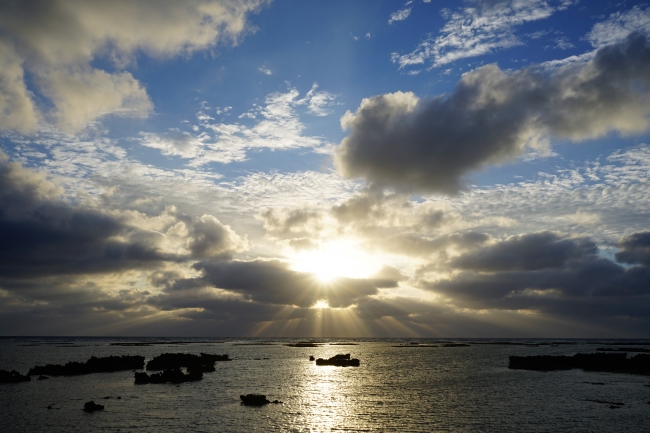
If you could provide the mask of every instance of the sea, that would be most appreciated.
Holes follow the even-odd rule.
[[[91,356],[140,355],[150,359],[162,353],[229,354],[231,362],[215,362],[216,372],[205,373],[202,381],[173,384],[134,385],[134,371],[92,374],[0,385],[0,432],[415,432],[650,432],[650,376],[591,372],[577,370],[543,372],[508,369],[509,355],[569,355],[594,352],[599,348],[633,347],[650,349],[650,340],[464,339],[308,339],[319,347],[290,347],[303,339],[216,338],[61,338],[47,337],[13,338],[0,338],[0,369],[18,371],[23,374],[36,365],[88,360]],[[360,360],[360,367],[319,366],[309,360],[310,355],[320,359],[347,353]],[[259,393],[282,403],[255,407],[241,405],[240,394]],[[106,407],[103,411],[83,412],[84,403],[91,400]]]

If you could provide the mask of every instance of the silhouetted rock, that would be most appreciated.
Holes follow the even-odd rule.
[[[445,343],[447,344],[443,344],[442,347],[470,347],[470,345],[469,344],[459,343]]]
[[[292,347],[308,347],[312,348],[315,347],[319,347],[322,345],[318,343],[306,342],[297,342],[299,343],[294,343],[286,344],[283,346]]]
[[[584,354],[580,353],[572,356],[551,356],[547,355],[537,356],[510,356],[509,361],[509,368],[542,371],[567,370],[577,368],[589,371],[624,373],[650,375],[650,355],[646,354],[640,354],[631,358],[627,358],[627,353],[606,353]]]
[[[94,403],[94,401],[89,401],[84,404],[84,408],[83,410],[87,412],[93,412],[99,410],[104,410],[104,406]]]
[[[93,356],[85,363],[75,362],[69,362],[64,365],[52,364],[48,364],[44,366],[36,366],[29,370],[28,375],[70,376],[104,372],[111,372],[136,369],[142,369],[144,366],[144,356],[130,355],[124,356],[110,356],[102,358],[98,358]]]
[[[163,372],[149,375],[143,372],[139,373],[135,372],[135,377],[134,384],[161,384],[168,383],[177,384],[187,382],[202,380],[204,374],[200,371],[189,371],[185,375],[180,368],[171,368],[169,369],[165,369]]]
[[[37,379],[38,380],[46,380],[50,378],[48,376],[40,375],[39,376]]]
[[[315,361],[315,360],[314,356],[310,356],[309,359],[311,361]]]
[[[202,353],[198,355],[183,353],[166,353],[158,356],[149,361],[146,366],[148,371],[155,370],[173,369],[183,367],[187,368],[188,371],[209,372],[215,371],[214,363],[218,361],[230,361],[228,355],[217,355]]]
[[[262,406],[271,403],[266,397],[265,395],[257,394],[248,394],[246,395],[240,395],[240,399],[243,400],[241,404],[249,406]],[[274,403],[278,401],[276,400]]]
[[[357,359],[350,359],[350,354],[338,354],[328,359],[317,358],[316,365],[323,366],[323,365],[340,366],[355,366],[355,367],[360,365],[360,361]]]
[[[29,375],[23,376],[18,372],[14,370],[10,372],[5,370],[0,370],[0,383],[16,383],[30,381],[31,377]]]

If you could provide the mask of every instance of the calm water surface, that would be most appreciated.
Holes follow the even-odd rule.
[[[110,346],[111,342],[164,341],[160,339],[65,338],[0,338],[0,369],[17,370],[24,374],[34,365],[86,360],[91,356],[142,355],[148,359],[165,352],[229,354],[233,361],[216,363],[216,372],[204,374],[203,381],[173,385],[133,385],[134,372],[104,373],[73,377],[52,377],[48,380],[0,386],[0,431],[5,432],[136,432],[358,432],[362,431],[409,432],[650,432],[650,377],[620,374],[592,373],[577,370],[545,373],[507,370],[508,355],[518,355],[591,353],[608,341],[574,341],[569,345],[533,347],[473,344],[469,347],[399,348],[394,346],[416,340],[318,340],[325,344],[317,348],[286,347],[282,344],[298,340],[184,339],[185,345],[168,344],[139,347]],[[362,361],[359,368],[320,367],[308,361],[310,355],[326,358],[338,353],[349,353]],[[240,405],[239,394],[260,393],[284,403],[257,408]],[[90,400],[106,405],[103,412],[83,413],[83,403]],[[610,409],[609,405],[588,400],[623,402],[621,409]],[[421,343],[440,344],[440,340],[417,340]],[[337,342],[357,344],[344,346],[330,344]],[[259,342],[275,343],[271,345],[251,345]]]

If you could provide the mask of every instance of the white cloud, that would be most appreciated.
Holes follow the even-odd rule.
[[[257,9],[266,0],[224,1],[200,0],[157,3],[153,11],[149,3],[122,0],[82,2],[73,0],[42,0],[31,2],[0,2],[0,26],[3,30],[3,38],[0,42],[0,49],[2,61],[0,72],[0,105],[2,116],[0,126],[25,132],[34,132],[39,118],[44,117],[55,121],[59,127],[67,131],[76,131],[96,119],[109,114],[137,117],[147,116],[152,111],[152,104],[144,88],[129,72],[109,72],[90,66],[98,58],[110,59],[118,70],[132,64],[139,52],[162,59],[182,54],[189,54],[216,46],[219,42],[235,44],[247,30],[247,14]],[[26,89],[24,77],[25,71],[35,76],[36,89],[55,106],[43,116],[34,108],[33,97]]]
[[[391,15],[388,21],[388,24],[392,24],[397,21],[401,21],[406,20],[409,16],[411,12],[412,8],[410,7],[406,7],[391,14]]]
[[[650,34],[650,7],[644,7],[637,5],[627,11],[611,14],[609,18],[602,22],[595,24],[591,31],[586,36],[587,40],[596,48],[622,41],[632,32],[641,32],[646,35]]]
[[[526,22],[535,21],[547,18],[557,11],[566,8],[571,2],[564,2],[557,7],[544,0],[509,0],[496,2],[492,1],[474,1],[472,6],[452,12],[444,9],[444,15],[448,20],[441,30],[439,36],[426,38],[412,53],[401,55],[393,52],[392,61],[402,68],[431,61],[431,67],[437,67],[460,59],[478,56],[490,53],[496,50],[517,46],[522,44],[521,40],[515,35],[515,29]]]
[[[265,67],[260,67],[259,66],[258,71],[266,75],[272,75],[272,71],[269,69]]]

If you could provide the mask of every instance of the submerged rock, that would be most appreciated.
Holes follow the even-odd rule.
[[[104,410],[104,406],[94,403],[94,401],[89,401],[84,404],[84,408],[83,410],[87,412],[93,412],[99,410]]]
[[[214,363],[218,361],[230,361],[228,354],[222,355],[218,355],[202,353],[198,355],[183,353],[165,353],[153,358],[146,365],[147,370],[158,370],[173,369],[183,367],[187,368],[188,371],[209,372],[215,371]]]
[[[323,365],[340,366],[359,366],[361,362],[357,359],[351,359],[349,354],[338,354],[328,359],[317,358],[316,365],[323,366]]]
[[[111,372],[136,369],[142,369],[144,365],[145,356],[129,355],[123,356],[111,356],[100,358],[93,356],[85,363],[79,362],[69,362],[64,365],[54,364],[48,364],[44,366],[36,366],[29,370],[28,375],[70,376],[104,372]]]
[[[246,395],[240,395],[240,399],[243,400],[241,404],[251,406],[262,406],[271,403],[266,397],[266,395],[256,394],[248,394]]]
[[[509,368],[542,371],[567,370],[577,368],[589,371],[593,371],[650,375],[650,355],[646,354],[640,354],[631,358],[627,358],[627,353],[601,353],[587,354],[579,353],[572,356],[552,356],[548,355],[534,356],[510,356],[509,361]]]
[[[11,372],[4,370],[0,370],[0,383],[16,383],[30,381],[31,377],[29,375],[23,376],[18,371],[12,370]]]
[[[202,380],[204,374],[200,371],[189,371],[185,375],[180,368],[172,368],[170,369],[165,369],[163,372],[149,375],[144,372],[136,372],[134,383],[137,384],[161,384],[168,383],[177,384],[187,382]]]

